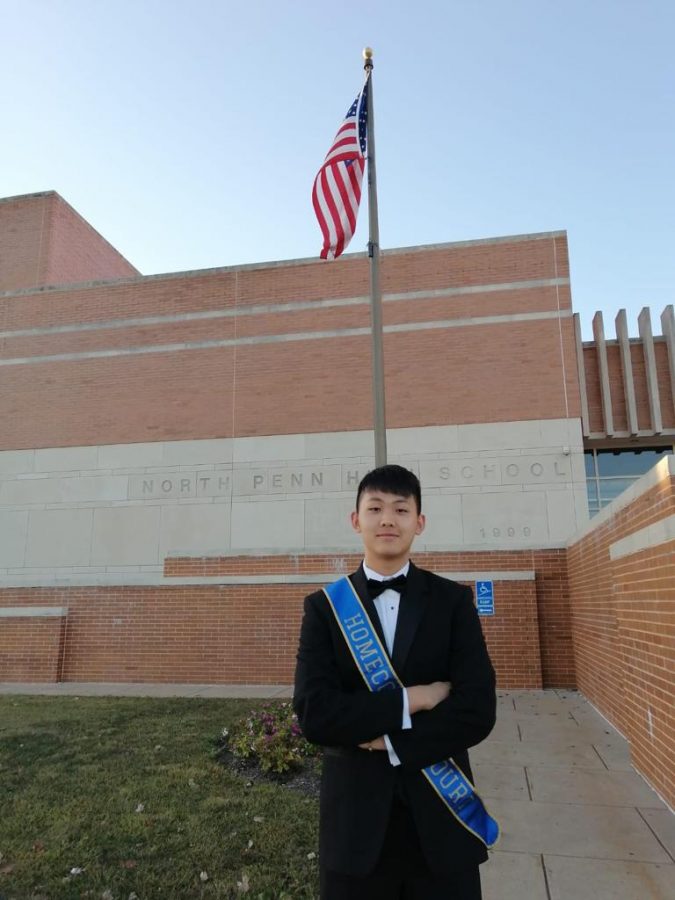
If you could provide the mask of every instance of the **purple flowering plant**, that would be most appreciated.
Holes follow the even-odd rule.
[[[263,771],[281,774],[290,770],[300,768],[306,758],[318,756],[321,751],[304,738],[290,702],[270,702],[250,712],[236,723],[229,732],[225,729],[223,733],[221,743],[237,757],[255,760]]]

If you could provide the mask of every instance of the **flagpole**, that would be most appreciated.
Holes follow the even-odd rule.
[[[387,464],[385,401],[383,340],[381,297],[379,278],[379,228],[377,198],[374,129],[373,82],[372,76],[373,64],[373,50],[367,47],[363,52],[365,62],[364,67],[368,76],[367,149],[369,229],[368,253],[370,261],[370,288],[372,351],[372,381],[373,391],[375,466],[379,467]]]

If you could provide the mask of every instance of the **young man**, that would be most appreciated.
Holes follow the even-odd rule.
[[[473,791],[467,748],[482,741],[495,725],[495,679],[470,589],[416,567],[409,559],[411,544],[425,528],[419,480],[402,466],[388,465],[371,471],[361,480],[351,521],[363,542],[365,561],[352,576],[306,598],[297,660],[294,705],[307,740],[325,746],[320,799],[321,900],[481,900],[479,868],[496,836],[496,826]]]

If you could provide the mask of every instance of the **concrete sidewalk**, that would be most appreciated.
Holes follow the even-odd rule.
[[[487,741],[470,751],[478,788],[502,827],[502,838],[483,869],[484,900],[675,900],[675,817],[649,786],[631,767],[627,742],[579,693],[560,691],[500,692],[497,725]]]
[[[291,698],[293,687],[286,685],[196,684],[174,683],[104,683],[100,682],[22,683],[0,683],[0,694],[35,694],[57,696],[125,696],[148,697],[174,697],[241,698]]]
[[[578,693],[562,691],[500,691],[497,725],[488,740],[471,751],[477,787],[502,827],[502,837],[489,862],[481,868],[484,900],[675,900],[675,817],[630,765],[627,743]],[[173,696],[279,698],[292,695],[289,686],[108,684],[63,684],[39,685],[0,684],[0,693],[68,695]]]

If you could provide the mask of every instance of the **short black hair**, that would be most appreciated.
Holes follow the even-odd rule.
[[[419,480],[413,472],[399,465],[391,464],[373,469],[364,476],[359,485],[356,500],[356,510],[358,511],[361,497],[364,491],[381,491],[403,497],[414,497],[417,509],[417,514],[421,514],[421,488]]]

